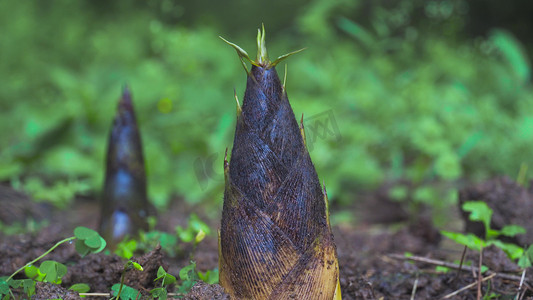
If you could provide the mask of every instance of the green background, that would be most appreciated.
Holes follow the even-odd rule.
[[[128,84],[131,89],[144,144],[150,198],[158,208],[165,207],[173,197],[180,196],[190,203],[206,203],[214,212],[221,207],[223,186],[222,163],[225,147],[231,148],[235,123],[234,88],[242,102],[246,77],[235,51],[217,37],[222,36],[254,54],[256,30],[264,22],[270,59],[305,46],[305,51],[288,59],[277,68],[282,77],[287,63],[287,91],[297,119],[303,112],[308,133],[312,140],[311,155],[321,180],[325,181],[333,205],[342,207],[357,201],[361,194],[376,189],[385,182],[392,183],[390,197],[411,207],[424,203],[438,209],[454,203],[457,188],[467,183],[505,174],[515,179],[520,170],[532,165],[530,152],[533,147],[533,96],[531,82],[531,21],[528,15],[532,5],[523,0],[503,7],[496,1],[350,1],[343,0],[287,1],[166,1],[0,1],[0,180],[28,192],[38,200],[65,207],[75,195],[97,196],[103,184],[105,150],[109,130],[123,84]]]

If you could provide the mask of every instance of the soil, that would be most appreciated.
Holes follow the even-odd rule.
[[[479,299],[478,294],[488,296],[492,293],[499,295],[500,299],[514,299],[518,293],[524,300],[533,298],[533,277],[529,268],[520,289],[521,270],[499,249],[493,246],[484,249],[481,258],[478,252],[466,251],[464,266],[459,270],[454,262],[462,259],[463,247],[442,237],[427,216],[421,212],[422,217],[414,218],[386,197],[387,193],[380,189],[351,208],[356,216],[367,216],[357,222],[337,224],[333,227],[339,260],[341,288],[344,299]],[[94,228],[98,213],[97,201],[86,198],[77,199],[68,210],[59,211],[45,205],[37,204],[23,194],[0,184],[0,221],[5,224],[49,219],[49,225],[34,234],[0,236],[0,276],[9,275],[29,261],[40,255],[60,240],[71,235],[75,226],[83,226]],[[90,285],[92,293],[109,293],[111,285],[119,282],[125,260],[115,255],[92,254],[82,258],[76,253],[72,244],[63,244],[45,258],[65,263],[69,271],[63,278],[61,285],[38,283],[34,299],[82,299],[74,292],[67,290],[73,283],[86,283]],[[494,228],[508,224],[517,224],[525,227],[528,233],[533,234],[533,219],[528,217],[528,212],[532,212],[533,194],[507,178],[498,178],[476,185],[472,185],[460,191],[460,203],[470,200],[486,201],[494,211]],[[124,283],[136,289],[143,295],[149,295],[149,290],[153,288],[157,270],[161,266],[177,277],[180,268],[188,265],[191,252],[199,271],[206,271],[218,267],[218,245],[215,234],[209,236],[195,248],[189,245],[172,258],[158,247],[148,253],[131,258],[144,267],[144,271],[127,271]],[[219,218],[207,218],[203,207],[190,206],[181,199],[175,199],[169,209],[159,215],[158,230],[173,232],[175,225],[185,225],[190,212],[195,212],[204,220],[208,220],[212,228],[218,228]],[[183,299],[230,299],[221,286],[198,282]],[[458,208],[449,212],[451,226],[456,232],[463,227],[482,236],[478,225],[465,221]],[[466,265],[478,266],[480,260],[489,270],[482,274],[483,280],[478,293],[478,269]],[[513,240],[523,246],[532,243],[530,235],[524,234]],[[90,296],[85,299],[107,299],[111,296],[100,297]]]

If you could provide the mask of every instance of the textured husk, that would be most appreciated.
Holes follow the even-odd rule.
[[[101,199],[101,214],[99,228],[100,232],[108,244],[112,248],[127,235],[135,236],[139,229],[147,230],[146,218],[149,208],[147,197],[145,170],[141,139],[138,129],[130,92],[126,87],[122,95],[112,127],[109,138],[106,165],[106,171],[104,187]]]
[[[266,64],[262,66],[253,65],[247,79],[247,85],[241,111],[238,116],[230,164],[225,163],[225,191],[220,236],[219,257],[220,283],[234,299],[340,299],[339,272],[335,247],[329,221],[326,194],[320,183],[286,93],[273,66]]]

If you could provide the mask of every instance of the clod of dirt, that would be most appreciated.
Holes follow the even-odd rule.
[[[154,287],[154,279],[157,278],[157,271],[161,265],[164,269],[168,269],[168,267],[163,261],[163,254],[161,250],[161,246],[159,244],[155,249],[137,258],[132,258],[132,260],[140,264],[143,268],[143,272],[136,272],[126,277],[125,283],[129,286],[133,287],[140,290],[144,288],[148,288],[150,289]]]
[[[229,300],[230,296],[224,292],[224,290],[219,284],[214,284],[210,285],[202,281],[200,281],[195,284],[187,295],[181,299],[188,300]]]
[[[59,285],[49,283],[41,282],[37,282],[36,287],[36,295],[31,299],[38,300],[57,299],[70,300],[74,300],[83,299],[77,294],[79,293],[67,289]]]
[[[120,282],[120,278],[124,263],[122,259],[115,255],[106,255],[102,253],[88,255],[77,262],[78,263],[69,264],[67,274],[63,277],[62,281],[64,285],[71,285],[77,283],[89,283],[92,292],[108,292],[113,284]],[[132,275],[132,271],[127,273],[127,278]]]
[[[507,177],[502,177],[490,180],[483,183],[465,188],[459,192],[459,203],[463,218],[466,224],[465,230],[481,237],[485,237],[485,229],[482,223],[478,222],[473,222],[468,219],[469,213],[462,211],[462,204],[468,201],[484,201],[493,211],[492,221],[490,226],[494,229],[500,229],[507,225],[520,225],[526,229],[526,233],[518,235],[515,237],[502,237],[501,240],[524,246],[533,243],[533,218],[530,217],[533,210],[533,194],[529,191]]]

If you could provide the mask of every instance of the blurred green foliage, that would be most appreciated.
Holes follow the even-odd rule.
[[[309,50],[288,59],[287,89],[295,114],[305,113],[307,131],[315,137],[311,155],[320,177],[325,180],[331,200],[350,204],[356,192],[377,187],[384,181],[408,182],[409,189],[401,183],[391,194],[397,199],[413,198],[416,202],[443,205],[454,200],[454,189],[459,179],[476,180],[496,174],[516,175],[522,163],[531,164],[527,153],[533,146],[533,99],[530,62],[520,42],[507,31],[495,29],[486,37],[468,38],[462,33],[468,10],[468,3],[462,0],[377,2],[313,0],[291,8],[293,21],[276,23],[272,33],[266,23],[269,52],[272,57],[306,46]],[[159,207],[164,207],[173,194],[183,195],[190,202],[205,200],[220,206],[223,186],[222,164],[225,147],[231,147],[235,121],[234,86],[240,99],[244,90],[245,74],[233,50],[217,38],[220,34],[254,54],[254,34],[262,20],[259,15],[253,27],[219,26],[233,30],[223,33],[214,22],[180,23],[180,18],[191,20],[193,16],[179,12],[180,6],[172,1],[147,1],[146,9],[134,9],[116,3],[97,10],[87,2],[54,1],[55,6],[39,2],[0,2],[0,71],[2,82],[0,93],[0,180],[11,181],[42,199],[55,200],[61,205],[75,193],[98,193],[103,182],[106,141],[122,85],[130,84],[144,145],[150,199]],[[324,124],[335,124],[338,130],[320,133],[315,116],[328,111],[332,112]],[[47,193],[47,189],[57,190],[60,197]]]

